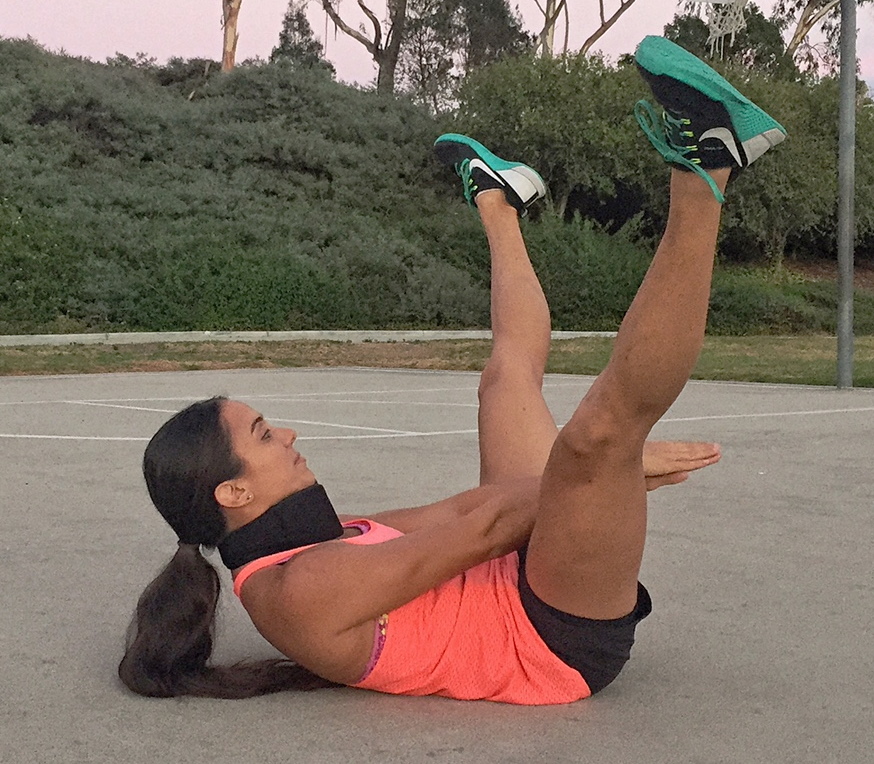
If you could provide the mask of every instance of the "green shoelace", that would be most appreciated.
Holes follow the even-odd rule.
[[[697,174],[707,182],[715,197],[720,203],[724,203],[725,198],[713,179],[700,165],[700,159],[694,157],[690,159],[687,155],[695,152],[698,148],[696,144],[680,145],[671,142],[668,137],[667,127],[671,127],[683,138],[694,138],[694,133],[687,129],[691,124],[688,119],[678,119],[663,111],[660,116],[647,100],[639,100],[634,108],[634,115],[645,135],[668,163],[682,166]]]
[[[454,169],[461,179],[463,184],[463,194],[465,199],[470,206],[475,206],[474,199],[475,194],[478,189],[472,178],[470,170],[470,159],[464,159],[455,165]]]

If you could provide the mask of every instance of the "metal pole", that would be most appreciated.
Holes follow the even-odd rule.
[[[839,278],[838,324],[837,329],[838,353],[837,386],[841,389],[853,387],[853,269],[855,221],[854,216],[855,154],[856,62],[856,0],[841,0],[840,78],[838,182],[838,228],[837,235]]]

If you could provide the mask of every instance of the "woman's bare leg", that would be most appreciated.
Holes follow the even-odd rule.
[[[477,195],[476,202],[488,239],[491,256],[491,318],[494,348],[482,374],[479,389],[480,484],[494,483],[518,477],[542,474],[558,430],[542,396],[542,383],[550,345],[550,319],[548,307],[539,281],[531,265],[519,226],[518,213],[507,201],[502,190],[493,190]]]
[[[477,205],[489,243],[491,258],[491,318],[493,333],[493,349],[482,375],[479,390],[480,484],[494,483],[520,476],[542,474],[558,430],[542,394],[542,385],[550,344],[550,316],[542,288],[531,265],[521,233],[516,211],[499,191],[490,191],[477,196]],[[642,455],[648,490],[681,482],[693,471],[717,462],[720,456],[717,444],[702,442],[647,442]]]
[[[527,577],[533,591],[548,604],[571,614],[596,619],[614,619],[632,612],[637,600],[637,581],[646,531],[646,495],[642,461],[643,445],[650,430],[678,396],[687,381],[702,347],[721,206],[699,176],[674,170],[671,181],[671,206],[666,230],[644,280],[620,328],[610,360],[554,443],[543,477],[541,504],[528,549]],[[726,169],[710,173],[722,189],[730,172]]]
[[[476,141],[457,134],[445,134],[434,145],[439,160],[453,167],[462,178],[465,192],[480,190],[474,196],[488,239],[491,256],[491,312],[494,349],[481,377],[479,419],[481,483],[486,484],[531,475],[541,475],[558,431],[542,395],[542,383],[550,345],[550,316],[544,295],[528,256],[519,226],[518,215],[545,192],[542,182],[532,169],[502,160]],[[718,449],[711,443],[651,443],[644,451],[643,459],[649,488],[681,482],[690,472],[718,461]]]

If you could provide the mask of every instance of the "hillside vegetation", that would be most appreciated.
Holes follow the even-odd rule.
[[[431,158],[430,145],[445,129],[472,130],[499,151],[517,152],[543,170],[553,198],[525,228],[534,263],[543,280],[558,329],[613,329],[619,322],[644,272],[664,210],[667,174],[628,115],[641,90],[628,66],[612,67],[594,58],[561,67],[523,57],[489,67],[468,85],[453,121],[435,119],[417,106],[336,83],[327,69],[263,63],[239,67],[229,74],[204,74],[205,62],[172,61],[165,67],[110,66],[52,54],[29,42],[0,40],[0,334],[39,331],[475,327],[488,325],[488,269],[485,241],[474,213],[460,201],[455,179]],[[808,212],[788,200],[832,183],[824,158],[832,148],[825,137],[812,136],[777,175],[778,160],[763,159],[760,185],[755,170],[737,182],[750,201],[727,209],[724,266],[716,275],[711,330],[724,333],[831,331],[834,323],[834,288],[789,277],[774,261],[781,246],[810,256],[798,242],[829,246],[835,205],[816,195]],[[874,297],[859,296],[860,331],[874,333]],[[798,165],[812,145],[820,145],[809,189],[797,187],[808,171]],[[868,218],[859,218],[863,245],[870,237]],[[789,105],[793,93],[780,91],[774,98]]]

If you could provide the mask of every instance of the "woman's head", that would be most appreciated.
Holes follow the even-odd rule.
[[[293,431],[269,428],[263,418],[243,404],[218,397],[193,404],[172,417],[159,429],[146,448],[142,465],[148,490],[156,507],[184,544],[140,597],[128,635],[126,649],[117,672],[128,689],[143,695],[164,697],[186,695],[228,698],[240,698],[291,689],[313,689],[331,684],[285,659],[238,663],[230,668],[210,665],[214,636],[214,615],[220,592],[220,580],[215,569],[200,553],[197,545],[216,546],[227,532],[257,516],[278,501],[316,481],[292,445],[297,435]]]
[[[217,499],[228,515],[230,528],[236,528],[254,519],[285,498],[314,484],[316,479],[305,458],[293,447],[298,435],[293,429],[271,426],[259,412],[238,401],[226,401],[222,407],[222,420],[234,453],[243,468],[233,479],[228,479],[217,487],[215,493]]]
[[[143,470],[150,497],[160,513],[184,543],[215,546],[226,533],[252,520],[286,497],[315,483],[315,477],[300,454],[293,447],[297,435],[292,429],[271,427],[258,412],[240,402],[217,397],[193,404],[175,415],[160,428],[147,446],[143,461]]]
[[[216,397],[192,405],[177,413],[161,427],[148,444],[143,459],[143,471],[150,497],[160,513],[183,543],[215,546],[225,534],[227,525],[224,513],[215,495],[216,486],[241,474],[244,466],[234,452],[230,438],[223,423],[222,411],[227,399]]]

